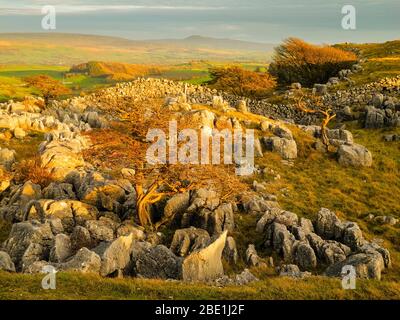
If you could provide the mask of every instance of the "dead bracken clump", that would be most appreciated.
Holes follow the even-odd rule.
[[[49,185],[55,179],[53,174],[47,169],[42,166],[41,162],[39,157],[35,157],[35,158],[24,160],[17,164],[14,168],[14,180],[18,183],[23,183],[26,181],[31,181],[32,183],[40,185],[41,187],[45,187]]]

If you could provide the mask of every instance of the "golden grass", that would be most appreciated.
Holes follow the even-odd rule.
[[[107,299],[118,300],[158,300],[162,299],[171,300],[202,300],[206,299],[215,300],[228,300],[232,299],[245,300],[312,300],[327,299],[331,300],[356,299],[398,299],[400,295],[400,284],[374,281],[357,281],[357,290],[343,290],[340,280],[318,277],[313,277],[303,280],[274,277],[243,287],[233,286],[222,288],[201,284],[190,284],[177,281],[170,281],[135,279],[107,279],[93,274],[57,273],[57,290],[42,290],[41,285],[42,275],[11,274],[0,272],[0,299],[14,299],[25,300],[36,299],[47,300],[92,299],[101,300]]]

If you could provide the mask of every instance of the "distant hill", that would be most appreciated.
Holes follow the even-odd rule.
[[[276,45],[272,44],[260,43],[237,40],[227,39],[221,39],[217,38],[205,37],[197,35],[193,35],[184,39],[167,39],[163,40],[153,41],[153,43],[161,43],[175,45],[179,47],[194,48],[208,48],[224,50],[241,51],[268,52],[271,52]]]
[[[54,33],[0,33],[0,63],[5,64],[30,64],[53,65],[72,65],[94,60],[109,61],[142,64],[174,64],[187,62],[193,60],[248,62],[266,62],[271,55],[273,45],[226,39],[219,39],[194,36],[183,39],[174,39],[139,41],[106,36]]]

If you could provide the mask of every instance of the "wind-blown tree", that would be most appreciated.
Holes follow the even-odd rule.
[[[270,64],[269,73],[273,76],[277,78],[280,85],[289,85],[293,83],[298,82],[305,86],[312,86],[316,83],[326,83],[330,77],[338,76],[339,70],[348,69],[358,60],[356,54],[329,46],[319,46],[310,44],[300,39],[294,38],[289,38],[281,45],[276,48],[272,63]]]
[[[276,86],[276,81],[271,75],[266,72],[264,73],[251,71],[235,66],[224,68],[214,68],[210,70],[211,79],[208,84],[214,88],[220,90],[239,96],[254,98],[262,98],[267,97]]]
[[[309,114],[319,115],[322,119],[321,124],[321,137],[322,141],[328,151],[330,145],[329,138],[327,134],[328,126],[331,121],[336,118],[336,114],[333,110],[331,106],[326,104],[322,100],[321,96],[313,94],[306,94],[300,89],[295,91],[294,95],[291,99],[294,106],[300,111]]]
[[[199,123],[195,122],[191,116],[177,118],[175,114],[163,105],[161,101],[138,102],[125,100],[110,110],[105,109],[121,120],[112,124],[111,128],[94,130],[86,134],[92,139],[92,147],[84,152],[85,159],[89,161],[97,159],[105,169],[118,171],[126,167],[134,168],[136,173],[130,179],[135,188],[136,196],[136,214],[135,218],[141,226],[155,230],[172,221],[174,217],[152,212],[153,205],[172,195],[203,187],[211,187],[220,193],[223,197],[227,198],[231,196],[232,190],[242,190],[246,189],[245,185],[238,180],[234,173],[234,167],[221,165],[204,165],[173,163],[167,158],[165,163],[149,164],[146,158],[146,152],[152,143],[146,139],[149,129],[157,129],[166,133],[169,131],[170,120],[176,119],[178,132],[187,128],[199,128]]]
[[[42,96],[44,100],[45,106],[47,107],[50,101],[64,95],[70,94],[71,93],[70,89],[65,86],[59,81],[47,75],[34,75],[36,76],[31,76],[24,79],[26,83],[35,88],[39,91]]]

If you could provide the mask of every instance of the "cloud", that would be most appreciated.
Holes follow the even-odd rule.
[[[157,5],[103,5],[68,5],[56,4],[54,6],[57,13],[64,14],[82,14],[94,12],[120,12],[152,10],[177,11],[199,11],[222,10],[226,8],[222,6],[179,6]],[[0,8],[0,15],[41,15],[41,13],[43,6],[35,5],[26,5],[22,6],[4,6]]]

